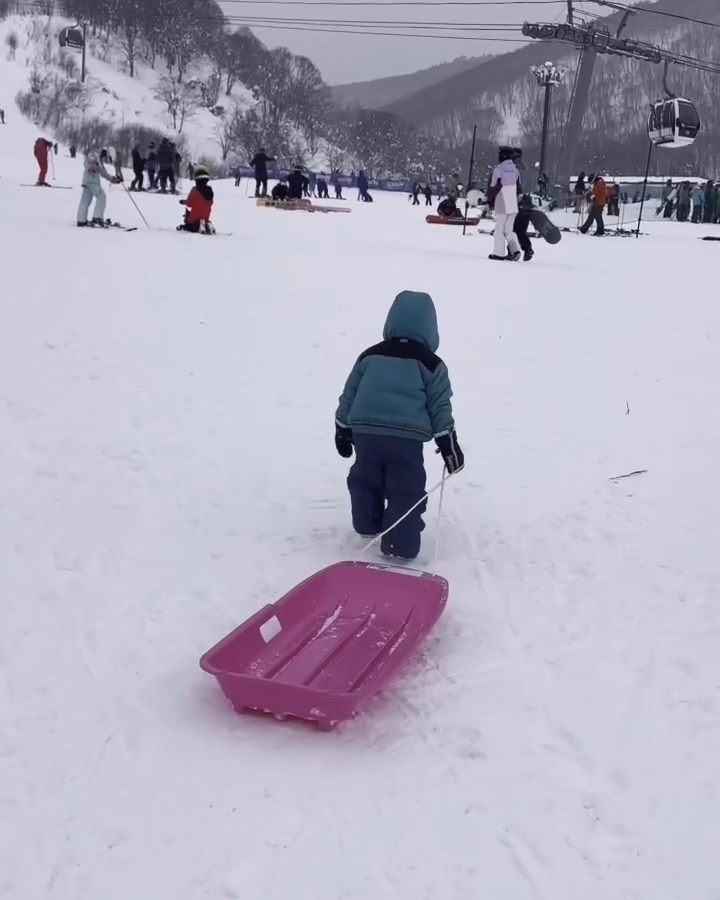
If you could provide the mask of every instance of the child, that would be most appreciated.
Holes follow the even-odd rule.
[[[388,528],[424,496],[426,481],[423,459],[423,443],[434,438],[449,473],[459,472],[464,467],[464,456],[457,442],[451,404],[452,392],[447,367],[435,353],[439,345],[436,311],[431,297],[425,293],[403,291],[396,297],[388,314],[383,333],[384,340],[361,354],[351,372],[339,401],[336,417],[336,449],[343,458],[351,458],[354,446],[356,457],[347,481],[350,494],[353,526],[357,533],[365,537],[375,536]],[[413,560],[419,552],[425,504],[421,504],[381,541],[381,551],[387,556]]]
[[[191,190],[186,200],[181,200],[179,204],[187,207],[183,224],[179,226],[177,230],[214,234],[215,230],[210,221],[213,207],[214,193],[208,182],[211,175],[205,166],[198,166],[194,171],[195,186]]]
[[[90,150],[86,156],[81,184],[82,190],[77,213],[77,227],[84,227],[89,225],[102,226],[106,225],[105,218],[106,196],[101,183],[101,178],[115,184],[120,183],[122,179],[117,175],[110,175],[101,161],[101,153],[96,150]],[[89,207],[94,198],[94,214],[90,222],[88,222]]]

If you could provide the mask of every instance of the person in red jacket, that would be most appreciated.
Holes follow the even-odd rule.
[[[46,181],[48,166],[48,154],[50,149],[53,145],[51,141],[43,138],[38,138],[34,145],[34,154],[39,166],[39,170],[37,186],[50,186]]]
[[[199,233],[214,233],[215,229],[210,221],[213,207],[214,193],[208,182],[210,177],[209,171],[203,166],[198,166],[194,172],[195,185],[185,200],[181,200],[180,204],[187,208],[184,218],[184,223],[176,229]]]

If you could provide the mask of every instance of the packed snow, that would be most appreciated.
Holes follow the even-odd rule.
[[[401,196],[377,194],[373,205],[350,201],[351,215],[313,215],[261,209],[230,181],[216,183],[215,238],[175,233],[182,211],[175,196],[133,195],[152,228],[147,230],[121,186],[110,188],[108,215],[139,231],[75,229],[80,164],[60,149],[54,182],[73,191],[20,187],[35,178],[32,126],[16,123],[0,128],[2,232],[0,363],[0,585],[4,611],[0,639],[0,895],[15,900],[221,900],[572,900],[718,900],[720,827],[720,573],[717,458],[720,441],[720,314],[714,285],[718,246],[696,239],[720,228],[649,221],[640,239],[566,234],[556,248],[538,241],[532,263],[491,263],[489,237],[431,225]],[[436,503],[431,504],[419,565],[450,580],[449,607],[413,663],[363,715],[330,733],[269,717],[236,715],[198,662],[202,653],[249,615],[322,566],[361,554],[363,542],[351,533],[345,481],[348,466],[333,447],[333,414],[345,378],[358,352],[378,340],[391,299],[404,288],[428,291],[436,301],[466,469],[448,483],[436,559]],[[441,474],[431,446],[425,455],[431,485]]]

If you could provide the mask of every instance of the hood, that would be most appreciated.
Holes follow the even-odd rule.
[[[402,291],[395,299],[388,314],[384,328],[383,335],[384,339],[403,338],[422,342],[433,352],[437,352],[439,345],[439,336],[436,312],[432,298],[426,292]]]
[[[517,168],[515,164],[512,160],[508,159],[501,162],[496,166],[496,170],[503,176],[512,176],[517,174]]]

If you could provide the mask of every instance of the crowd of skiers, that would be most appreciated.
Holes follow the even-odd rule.
[[[709,180],[704,184],[683,181],[675,186],[669,178],[663,187],[660,211],[666,219],[675,217],[678,222],[707,223],[720,223],[720,186]]]
[[[182,157],[175,143],[164,137],[156,147],[155,142],[149,142],[146,153],[142,152],[139,145],[135,145],[132,150],[131,163],[134,177],[129,187],[131,191],[141,191],[146,190],[164,192],[177,193],[177,189],[181,176]],[[187,170],[188,177],[192,177],[194,167],[189,162]],[[145,185],[145,175],[147,175],[147,189]]]

